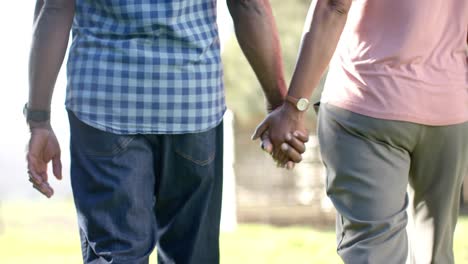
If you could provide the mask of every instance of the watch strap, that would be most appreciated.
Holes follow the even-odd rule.
[[[289,95],[287,95],[285,99],[292,104],[297,108],[297,104],[299,100],[299,99]]]
[[[287,101],[294,105],[294,106],[298,111],[302,112],[306,111],[309,107],[310,102],[309,101],[308,99],[304,98],[296,98],[292,96],[288,95],[286,97],[286,101]]]
[[[50,111],[40,110],[33,110],[29,109],[27,103],[26,103],[23,109],[23,113],[26,118],[27,123],[28,122],[30,121],[37,122],[45,122],[50,120]]]

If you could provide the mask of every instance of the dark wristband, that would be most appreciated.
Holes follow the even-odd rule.
[[[29,109],[27,103],[24,106],[23,110],[23,114],[25,117],[27,122],[33,121],[34,122],[45,122],[50,120],[50,111],[38,110],[33,110]]]

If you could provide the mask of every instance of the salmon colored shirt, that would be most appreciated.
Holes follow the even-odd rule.
[[[376,118],[405,121],[433,126],[458,124],[468,121],[468,65],[466,52],[468,24],[468,0],[354,0],[351,8],[345,28],[332,61],[321,101],[361,114]]]

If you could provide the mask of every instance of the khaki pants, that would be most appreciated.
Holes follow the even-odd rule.
[[[447,126],[428,126],[405,122],[377,119],[357,114],[325,103],[321,106],[318,129],[322,158],[327,170],[327,192],[337,210],[337,251],[345,263],[359,264],[364,263],[403,263],[407,262],[421,264],[432,263],[449,264],[454,262],[453,251],[453,235],[458,215],[461,184],[468,170],[468,121],[462,124]]]

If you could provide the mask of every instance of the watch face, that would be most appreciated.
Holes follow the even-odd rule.
[[[307,110],[308,106],[309,106],[309,102],[308,100],[304,98],[300,98],[297,103],[297,107],[299,111],[303,111]]]

